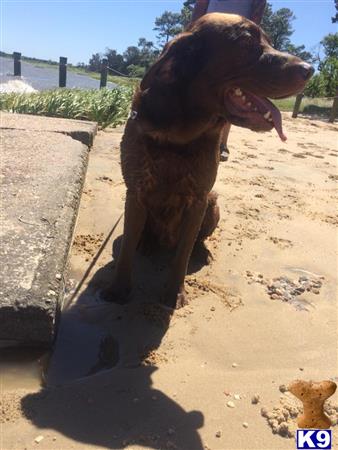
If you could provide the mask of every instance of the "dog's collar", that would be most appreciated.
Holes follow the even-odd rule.
[[[134,110],[131,110],[129,117],[130,119],[135,120],[137,118],[138,112]]]

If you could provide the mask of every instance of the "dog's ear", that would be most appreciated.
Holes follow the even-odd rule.
[[[186,80],[189,81],[198,73],[205,61],[205,53],[199,44],[197,38],[194,34],[186,32],[181,34],[169,42],[164,48],[159,58],[151,67],[145,75],[140,86],[142,91],[155,84],[167,85]]]

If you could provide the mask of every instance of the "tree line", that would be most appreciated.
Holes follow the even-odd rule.
[[[296,18],[292,10],[288,8],[281,8],[273,11],[271,3],[267,3],[261,26],[269,36],[274,47],[278,50],[288,52],[298,56],[304,60],[317,66],[317,73],[310,82],[306,90],[305,94],[313,97],[318,96],[335,96],[338,83],[338,33],[330,34],[324,37],[320,43],[320,49],[317,53],[308,51],[304,45],[297,46],[292,43],[291,38],[294,31],[293,23]],[[142,77],[149,67],[157,58],[165,44],[173,37],[182,32],[190,21],[192,13],[196,0],[186,0],[183,4],[181,11],[177,14],[167,10],[160,16],[155,19],[154,29],[157,33],[157,42],[149,41],[143,37],[139,38],[137,45],[128,47],[122,54],[113,49],[108,48],[102,53],[94,53],[86,66],[83,62],[80,66],[90,71],[100,72],[102,59],[107,58],[109,67],[118,73],[133,77]],[[334,0],[336,13],[332,18],[333,23],[338,22],[338,0]]]

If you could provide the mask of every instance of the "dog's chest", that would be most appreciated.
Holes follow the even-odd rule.
[[[214,181],[214,175],[217,169],[217,163],[213,157],[198,154],[201,152],[184,153],[167,151],[150,151],[145,154],[141,165],[142,171],[138,180],[138,190],[143,196],[150,196],[163,197],[161,201],[168,202],[170,198],[179,196],[181,200],[186,199],[189,203],[195,199],[199,198],[210,190]]]
[[[121,163],[123,175],[129,191],[137,192],[138,198],[149,205],[154,203],[161,204],[189,202],[206,195],[212,189],[216,176],[219,159],[219,134],[213,133],[203,136],[189,145],[161,144],[135,132],[135,124],[129,121],[121,145]]]

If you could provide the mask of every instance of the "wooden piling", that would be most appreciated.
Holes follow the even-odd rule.
[[[67,58],[65,57],[60,57],[59,62],[59,88],[66,87],[67,71]]]
[[[302,93],[297,95],[293,111],[292,116],[292,118],[297,118],[299,111],[302,100],[304,96],[304,94]]]
[[[330,116],[329,121],[331,123],[333,123],[338,114],[338,89],[337,89],[335,98],[334,98]]]
[[[100,89],[106,87],[107,85],[108,67],[108,61],[107,59],[103,59],[101,65],[101,74],[100,85]]]
[[[21,76],[21,53],[19,52],[13,52],[14,66],[14,76]]]

